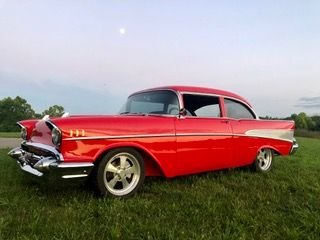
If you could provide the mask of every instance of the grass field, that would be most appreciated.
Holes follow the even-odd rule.
[[[20,133],[18,132],[0,132],[0,137],[7,138],[20,138]]]
[[[7,150],[0,149],[0,239],[291,239],[319,239],[320,235],[320,140],[316,139],[298,138],[300,148],[296,154],[289,157],[278,157],[274,163],[272,171],[265,174],[253,173],[248,168],[222,171],[168,180],[160,178],[147,179],[140,192],[132,198],[125,200],[107,198],[103,199],[96,197],[85,184],[64,181],[54,182],[47,180],[41,183],[30,176],[21,173],[17,167],[15,162],[6,156]]]

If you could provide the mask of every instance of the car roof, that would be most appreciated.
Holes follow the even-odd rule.
[[[151,91],[160,90],[172,90],[177,92],[188,93],[196,93],[209,94],[222,96],[237,99],[247,104],[251,107],[252,107],[250,103],[247,100],[240,96],[234,93],[227,91],[218,89],[201,87],[189,86],[181,86],[176,85],[172,86],[165,86],[147,89],[137,92],[131,95],[133,95],[139,93]]]

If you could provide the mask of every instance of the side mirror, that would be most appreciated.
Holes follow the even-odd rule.
[[[179,113],[180,114],[178,115],[183,117],[187,115],[187,112],[185,108],[181,108],[183,109],[180,109]]]

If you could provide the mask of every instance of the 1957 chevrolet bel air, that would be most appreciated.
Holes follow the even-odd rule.
[[[180,86],[168,86],[141,91],[130,95],[120,114],[111,116],[102,115],[94,116],[70,116],[66,114],[60,118],[53,118],[45,117],[40,120],[26,120],[18,122],[23,140],[21,146],[10,151],[9,155],[17,160],[23,170],[38,176],[56,174],[63,178],[73,178],[90,177],[97,192],[102,195],[108,195],[120,197],[129,196],[135,193],[143,183],[145,176],[159,176],[172,177],[222,169],[252,165],[257,171],[265,172],[270,170],[275,154],[282,155],[287,155],[293,152],[299,147],[294,138],[294,121],[280,121],[260,120],[248,102],[243,98],[231,92],[207,88]]]

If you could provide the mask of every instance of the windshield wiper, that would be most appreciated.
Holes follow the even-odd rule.
[[[147,113],[137,112],[121,112],[120,115],[140,115],[144,116],[149,115]]]

